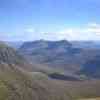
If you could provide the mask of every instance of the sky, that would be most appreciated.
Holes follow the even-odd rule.
[[[100,0],[0,0],[0,40],[13,41],[24,41],[44,39],[47,40],[60,40],[64,39],[69,40],[100,40]]]

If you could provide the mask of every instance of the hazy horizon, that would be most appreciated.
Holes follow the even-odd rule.
[[[21,42],[29,42],[42,41],[52,41],[50,42],[62,41],[75,42],[100,42],[100,40],[70,40],[66,39],[54,40],[45,39],[41,39],[33,40],[35,39],[31,40],[0,40],[0,42],[6,42],[4,43],[9,42],[16,42],[14,43]]]

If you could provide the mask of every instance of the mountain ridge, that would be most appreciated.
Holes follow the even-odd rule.
[[[82,48],[78,47],[80,48],[74,46],[73,43],[70,42],[65,40],[61,40],[63,41],[39,41],[29,42],[25,42],[18,50],[21,54],[25,56],[25,58],[26,58],[32,63],[38,63],[42,65],[47,66],[50,68],[61,70],[66,74],[68,74],[77,75],[77,73],[82,71],[81,70],[85,68],[86,71],[86,65],[86,64],[92,60],[95,60],[97,55],[98,57],[100,54],[99,50],[100,50],[97,46],[97,48]],[[89,76],[92,76],[92,73],[89,74],[91,75],[87,75],[85,70],[84,73],[84,77],[86,74],[87,78]],[[88,65],[87,68],[89,68],[89,70],[91,70]],[[96,74],[96,71],[93,72]],[[90,41],[89,43],[91,44]],[[78,73],[78,77],[79,75]],[[91,78],[93,77],[89,77]]]

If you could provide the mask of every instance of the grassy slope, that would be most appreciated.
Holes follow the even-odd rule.
[[[0,82],[0,100],[6,100],[6,99],[8,96],[8,91],[7,87],[2,81],[1,79]]]
[[[60,81],[55,81],[56,83],[61,85],[62,87],[63,85],[64,90],[68,91],[66,93],[68,92],[70,96],[71,96],[73,100],[76,100],[82,98],[93,98],[100,97],[100,81],[98,80],[92,80],[90,81],[80,81],[80,82],[78,81],[74,82],[68,81],[62,81],[58,82]]]
[[[82,98],[92,98],[99,97],[100,95],[100,81],[89,81],[73,82],[53,80],[48,79],[48,77],[43,74],[39,73],[41,72],[30,73],[22,72],[18,69],[14,70],[12,67],[13,70],[4,70],[0,71],[0,100],[34,100],[32,99],[37,100],[76,100]]]
[[[98,97],[96,98],[90,98],[78,99],[81,100],[100,100],[100,98]]]
[[[33,73],[30,75],[25,72],[20,72],[22,71],[15,69],[17,70],[11,69],[12,70],[7,69],[9,70],[4,70],[0,71],[0,100],[34,100],[32,99],[37,100],[66,100],[66,99],[70,100],[68,95],[67,94],[67,93],[62,92],[63,90],[53,82],[47,78],[46,77],[46,76],[40,73],[35,73],[35,74]]]

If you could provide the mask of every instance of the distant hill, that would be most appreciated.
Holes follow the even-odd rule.
[[[71,42],[74,47],[81,48],[89,48],[94,49],[95,48],[100,49],[100,41],[71,41]]]
[[[62,51],[66,53],[68,53],[66,50],[70,49],[72,45],[67,41],[66,40],[58,41],[53,41],[55,42],[41,40],[40,41],[28,42],[22,43],[24,44],[20,47],[19,51],[20,49],[22,53],[23,52],[31,54],[38,54],[38,53],[42,54],[40,53],[45,54],[43,53],[47,54],[45,53],[51,53],[52,50],[52,54],[54,52],[55,53],[56,52],[57,53],[61,53]]]
[[[98,78],[100,78],[100,55],[98,56],[96,56],[92,59],[88,61],[84,64],[83,65],[83,66],[79,73],[85,75],[89,77]]]
[[[98,47],[94,47],[94,45],[93,45],[93,49],[92,47],[92,44],[95,44],[95,43],[92,43],[88,42],[87,47],[81,47],[79,44],[78,46],[74,45],[74,43],[64,40],[60,41],[43,41],[39,40],[41,41],[26,42],[19,48],[19,52],[27,58],[27,60],[28,60],[32,63],[37,63],[42,65],[47,66],[50,68],[56,69],[59,70],[64,73],[64,74],[77,76],[77,73],[80,72],[81,72],[81,70],[85,68],[85,70],[89,70],[91,71],[90,65],[88,64],[86,64],[92,60],[96,60],[100,58],[96,58],[96,56],[100,56],[100,49]],[[84,70],[84,74],[89,77],[93,75],[92,74],[88,75],[87,75]],[[94,71],[95,74],[97,74],[97,71]],[[89,45],[90,44],[91,44],[91,46]],[[91,64],[92,66],[92,61]],[[100,73],[100,70],[99,71]],[[79,77],[79,74],[78,75]]]
[[[62,68],[66,66],[67,65],[69,64],[67,63],[71,63],[70,60],[71,58],[72,60],[72,56],[73,58],[75,53],[79,53],[80,51],[80,49],[74,48],[72,48],[72,44],[69,42],[65,40],[61,40],[63,41],[40,41],[30,42],[26,42],[19,48],[19,52],[27,58],[33,63],[38,63],[50,66],[54,68],[58,67],[57,68],[57,69],[62,67]],[[69,69],[70,71],[70,68]]]

